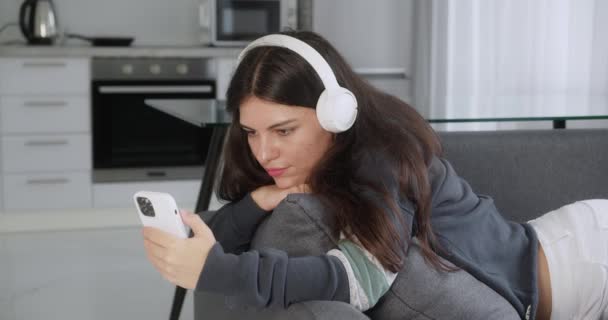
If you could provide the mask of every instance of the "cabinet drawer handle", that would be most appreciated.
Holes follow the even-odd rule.
[[[70,182],[70,180],[66,178],[49,178],[47,179],[28,179],[26,183],[32,185],[55,184],[66,184]]]
[[[70,142],[69,141],[64,139],[65,140],[34,140],[25,142],[25,146],[51,146],[62,145],[66,145]]]
[[[68,105],[66,101],[27,101],[22,104],[26,107],[64,107]]]
[[[38,61],[36,62],[24,62],[22,65],[27,68],[44,67],[66,67],[67,63],[66,62],[52,61]]]
[[[168,86],[99,86],[99,93],[110,94],[139,94],[150,93],[161,94],[184,93],[210,93],[213,91],[213,87],[209,85],[188,85],[172,86],[166,85]]]

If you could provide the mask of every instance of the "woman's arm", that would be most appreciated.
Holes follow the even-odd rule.
[[[239,253],[247,250],[258,225],[270,212],[262,209],[258,206],[249,192],[242,200],[231,203],[225,205],[216,212],[204,212],[199,214],[212,231],[216,239],[222,246],[226,252],[235,253]]]
[[[295,258],[289,258],[285,252],[272,249],[246,252],[240,255],[230,255],[223,252],[221,245],[215,244],[208,257],[197,284],[197,290],[210,291],[230,296],[235,296],[236,303],[264,307],[276,305],[285,307],[294,302],[313,300],[335,300],[347,302],[362,311],[372,308],[389,289],[397,275],[385,269],[376,258],[356,242],[340,239],[337,248],[330,250],[326,255]],[[399,207],[410,229],[413,215],[406,200],[399,201]],[[229,284],[223,283],[226,278],[236,279],[233,284],[229,279]],[[405,242],[408,235],[402,234]]]
[[[338,249],[332,249],[327,255],[299,257],[288,257],[285,252],[274,249],[253,250],[237,255],[224,252],[220,244],[216,243],[210,251],[196,286],[196,290],[211,292],[232,297],[236,304],[263,307],[277,306],[285,308],[292,303],[315,300],[342,301],[350,304],[359,310],[364,311],[374,306],[377,302],[389,289],[398,274],[385,270],[382,266],[368,251],[350,241],[341,241]]]
[[[214,245],[207,259],[196,286],[197,290],[210,291],[234,297],[243,304],[265,307],[273,305],[286,306],[294,302],[312,300],[335,300],[344,301],[363,311],[373,307],[388,290],[395,279],[397,274],[384,269],[377,259],[357,243],[343,239],[339,243],[338,248],[329,251],[326,255],[313,257],[289,258],[285,252],[274,250],[249,251],[238,255],[230,254],[217,231],[217,221],[210,221],[216,225],[210,225],[219,243]],[[249,237],[242,238],[244,243],[249,244],[257,225],[256,223],[250,231]],[[403,212],[410,227],[413,213],[405,209]],[[235,210],[224,213],[229,215],[243,214]],[[234,278],[236,282],[224,281],[229,278]],[[375,195],[374,200],[380,201],[381,197]],[[254,200],[248,199],[251,203],[255,204]]]
[[[179,239],[156,229],[150,228],[144,230],[146,248],[149,258],[162,275],[173,283],[188,288],[213,292],[228,296],[233,296],[235,303],[263,307],[274,306],[287,306],[294,302],[314,300],[343,301],[351,304],[360,310],[370,309],[388,289],[395,275],[387,274],[377,261],[367,252],[351,242],[341,241],[338,248],[325,255],[289,258],[285,252],[271,249],[245,252],[239,255],[226,253],[205,223],[195,215],[182,214],[183,221],[191,227],[195,234],[194,238]],[[223,209],[226,215],[243,213],[241,212]]]
[[[211,249],[208,255],[196,286],[196,290],[216,293],[231,297],[236,304],[260,307],[280,306],[284,308],[295,302],[315,300],[324,300],[349,302],[349,292],[348,277],[341,261],[336,257],[329,255],[298,257],[288,257],[284,251],[273,249],[252,250],[238,255],[225,253],[221,245],[217,242]]]
[[[274,185],[269,185],[260,187],[248,194],[241,200],[225,205],[216,212],[203,212],[199,214],[214,234],[215,238],[220,242],[226,252],[235,253],[239,253],[247,250],[257,227],[262,220],[288,195],[294,193],[304,193],[308,192],[308,187],[303,184],[288,188],[282,189]]]

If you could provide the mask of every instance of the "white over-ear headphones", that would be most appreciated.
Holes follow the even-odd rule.
[[[333,72],[329,65],[325,60],[316,50],[306,43],[298,39],[286,35],[272,34],[260,38],[250,43],[240,54],[238,58],[237,65],[241,62],[246,53],[251,49],[262,46],[273,46],[286,48],[298,54],[310,64],[322,80],[325,89],[321,94],[318,99],[316,107],[316,114],[321,126],[328,131],[336,133],[342,132],[347,130],[353,125],[357,115],[357,100],[353,93],[347,89],[340,86],[337,81]]]

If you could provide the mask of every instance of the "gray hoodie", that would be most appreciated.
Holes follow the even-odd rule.
[[[435,157],[428,171],[432,192],[432,206],[431,225],[443,249],[439,254],[457,266],[462,268],[497,292],[512,304],[522,318],[528,314],[533,320],[538,303],[537,276],[537,261],[538,247],[537,236],[530,225],[507,221],[501,216],[490,197],[475,194],[467,182],[460,178],[446,160]],[[313,300],[331,300],[349,302],[349,286],[347,273],[341,261],[334,256],[329,255],[302,257],[288,257],[285,252],[269,249],[247,251],[256,228],[268,213],[259,208],[249,194],[241,200],[223,207],[207,222],[218,241],[211,250],[198,282],[196,290],[208,291],[230,296],[238,303],[263,307],[274,305],[285,307],[295,302]],[[408,236],[416,234],[413,205],[395,191],[405,220],[410,232]],[[373,172],[372,175],[384,179],[392,179],[388,172]],[[369,168],[382,168],[382,165],[374,164]],[[393,180],[385,184],[396,186]]]

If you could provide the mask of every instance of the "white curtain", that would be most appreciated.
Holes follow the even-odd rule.
[[[578,114],[582,115],[608,113],[608,1],[604,0],[418,0],[416,4],[417,15],[414,105],[428,118],[511,117]],[[466,125],[446,125],[442,129],[497,129],[526,127],[531,126],[519,123],[475,123]],[[551,122],[540,125],[536,122],[533,126],[551,126]]]

